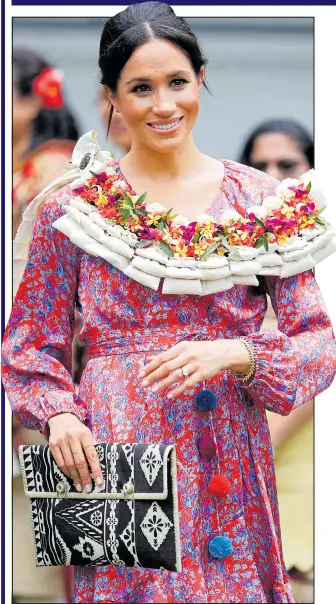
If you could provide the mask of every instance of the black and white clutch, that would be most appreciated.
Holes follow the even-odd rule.
[[[90,494],[78,493],[71,480],[59,470],[47,445],[20,446],[19,457],[26,495],[30,498],[32,523],[37,566],[86,565],[109,565],[155,569],[164,569],[175,572],[181,572],[181,551],[180,547],[175,447],[171,445],[123,444],[110,444],[102,443],[96,445],[105,481],[104,487],[95,487]]]

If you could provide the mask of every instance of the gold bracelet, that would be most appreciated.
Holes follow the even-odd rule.
[[[240,381],[245,382],[249,381],[254,375],[255,374],[256,364],[256,359],[253,347],[248,340],[244,337],[239,337],[235,338],[241,340],[245,345],[248,350],[250,357],[250,366],[248,372],[242,374],[232,371],[231,372],[234,377]]]

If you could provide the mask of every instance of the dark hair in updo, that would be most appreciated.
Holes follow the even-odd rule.
[[[105,22],[100,42],[99,65],[101,72],[101,84],[108,86],[111,91],[115,93],[120,74],[125,65],[135,50],[142,45],[153,39],[167,40],[178,46],[189,59],[196,75],[200,74],[201,67],[206,65],[207,61],[204,57],[197,39],[184,19],[176,16],[172,8],[164,2],[153,2],[149,1],[130,5],[127,8]],[[108,130],[110,126],[114,106],[111,106]]]

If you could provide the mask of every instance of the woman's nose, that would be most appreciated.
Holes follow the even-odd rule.
[[[166,117],[171,115],[175,112],[176,104],[174,100],[170,94],[161,93],[156,96],[152,109],[153,113]]]

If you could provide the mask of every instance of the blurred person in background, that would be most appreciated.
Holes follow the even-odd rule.
[[[66,172],[74,146],[79,136],[76,121],[64,102],[62,73],[48,64],[46,60],[35,52],[24,48],[16,48],[13,52],[12,156],[13,160],[13,238],[22,219],[22,215],[29,203],[49,182]],[[59,568],[45,568],[36,570],[34,562],[29,507],[25,496],[16,452],[20,444],[45,443],[45,439],[34,432],[27,430],[14,420],[13,425],[13,590],[15,602],[36,602],[41,599],[51,601],[57,598],[58,602],[69,599],[68,593],[67,569],[61,574]]]
[[[275,458],[275,465],[279,502],[281,527],[285,562],[292,580],[294,595],[297,602],[313,603],[313,426],[313,399],[287,416],[282,416],[268,412],[268,418]],[[265,172],[279,180],[287,178],[297,178],[314,166],[314,144],[311,135],[298,123],[292,120],[278,119],[265,122],[257,127],[249,136],[241,153],[240,162]],[[270,305],[262,329],[272,329],[277,327],[276,317]]]
[[[36,53],[25,48],[15,48],[13,52],[13,233],[14,236],[21,221],[23,212],[29,203],[49,182],[65,172],[75,144],[79,136],[75,118],[65,104],[63,92],[63,77],[61,72],[49,65],[47,61]]]

